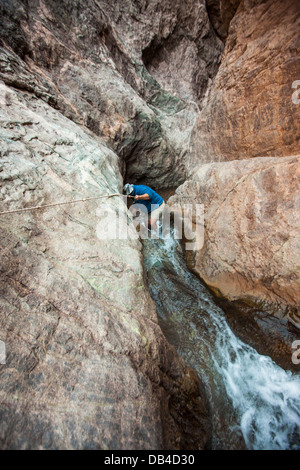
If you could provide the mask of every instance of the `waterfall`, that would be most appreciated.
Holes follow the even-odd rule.
[[[160,325],[170,343],[174,345],[188,365],[194,367],[205,386],[211,407],[213,435],[212,446],[216,449],[261,449],[266,450],[285,449],[300,449],[300,375],[280,368],[271,358],[260,354],[253,348],[238,339],[227,324],[225,314],[216,304],[212,295],[196,276],[188,270],[180,243],[172,236],[155,240],[149,239],[143,241],[145,265],[150,293],[156,303]]]

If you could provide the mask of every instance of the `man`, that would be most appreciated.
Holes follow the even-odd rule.
[[[124,189],[125,194],[128,195],[134,196],[134,204],[142,204],[145,208],[146,213],[151,214],[149,223],[154,230],[156,227],[156,222],[158,221],[160,214],[162,214],[164,210],[166,205],[162,197],[152,189],[145,185],[141,185],[125,184]]]

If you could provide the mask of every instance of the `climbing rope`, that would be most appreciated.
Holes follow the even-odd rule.
[[[0,216],[1,215],[16,213],[37,210],[52,207],[68,204],[72,204],[82,202],[99,199],[104,198],[109,198],[115,196],[129,197],[133,198],[135,197],[131,196],[115,193],[117,194],[112,194],[106,195],[87,198],[62,202],[44,205],[25,208],[6,211],[0,212]]]

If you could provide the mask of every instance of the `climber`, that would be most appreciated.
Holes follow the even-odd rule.
[[[134,196],[134,204],[142,204],[145,208],[145,212],[150,215],[151,213],[149,223],[152,229],[156,229],[160,214],[162,214],[165,209],[166,205],[162,197],[149,187],[145,185],[141,185],[125,184],[124,189],[125,194],[128,195]]]

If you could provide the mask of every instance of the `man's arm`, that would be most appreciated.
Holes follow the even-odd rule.
[[[142,195],[138,195],[134,196],[135,201],[142,200],[149,200],[149,194],[146,193]]]

